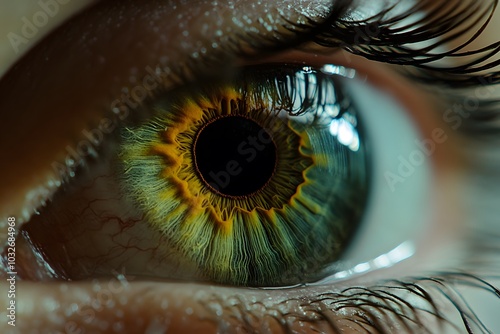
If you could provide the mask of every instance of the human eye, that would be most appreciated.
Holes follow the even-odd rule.
[[[226,2],[161,2],[103,1],[38,46],[0,81],[1,107],[4,127],[2,155],[10,158],[3,168],[4,181],[0,214],[6,232],[13,216],[22,232],[17,235],[17,267],[23,270],[16,282],[16,328],[2,320],[5,330],[60,332],[334,332],[487,332],[499,324],[487,312],[498,304],[497,274],[498,232],[495,204],[498,178],[495,167],[496,114],[494,58],[497,46],[467,49],[497,3],[492,1],[456,2],[457,6],[432,1],[367,3],[346,1],[258,3]],[[287,270],[267,274],[276,263],[251,263],[259,275],[230,275],[231,271],[197,270],[206,263],[194,261],[194,274],[187,268],[188,278],[175,276],[169,269],[158,277],[138,277],[143,270],[134,255],[110,260],[100,252],[104,233],[128,243],[129,250],[152,247],[140,241],[158,240],[159,231],[139,229],[133,219],[155,221],[154,199],[158,170],[148,180],[148,169],[126,176],[144,164],[128,164],[148,157],[151,149],[175,165],[180,152],[170,154],[167,140],[155,146],[156,134],[181,127],[187,118],[198,120],[182,111],[202,105],[212,111],[214,98],[219,105],[233,106],[222,101],[244,101],[244,105],[261,105],[256,110],[286,110],[272,115],[257,112],[251,117],[213,117],[200,128],[219,127],[207,134],[198,129],[191,135],[203,144],[202,135],[209,136],[208,145],[233,128],[238,128],[242,144],[259,137],[259,129],[271,129],[261,141],[241,148],[251,156],[276,132],[275,148],[289,142],[301,153],[283,165],[296,167],[297,176],[286,177],[304,182],[310,165],[339,159],[354,176],[340,188],[347,200],[345,221],[363,224],[352,228],[352,247],[338,256],[323,258],[311,277],[292,270],[293,280],[279,281]],[[341,152],[344,160],[327,150],[308,150],[307,141],[323,136],[325,128],[342,146],[330,151]],[[203,185],[227,200],[243,198],[260,190],[228,189],[214,180]],[[189,261],[193,244],[177,240],[172,261]],[[69,209],[72,205],[84,212],[98,212],[98,219],[85,221]],[[369,170],[389,150],[395,163]],[[9,291],[2,288],[2,314],[8,321]],[[2,254],[2,279],[8,279],[8,249]],[[328,185],[339,181],[327,172],[315,177]],[[321,211],[309,221],[332,222],[328,212]],[[142,79],[153,73],[161,74],[161,85]],[[281,121],[274,132],[262,115]],[[314,276],[331,263],[339,266],[320,277]],[[363,202],[371,200],[374,217],[360,217],[371,207]],[[401,226],[405,222],[402,236],[386,249]],[[422,234],[425,240],[407,243],[412,234]],[[195,147],[182,154],[201,159]],[[436,184],[422,194],[419,182]],[[276,187],[262,205],[267,206],[276,197]],[[121,198],[119,184],[125,184],[126,199]],[[229,176],[239,167],[225,164]],[[88,127],[110,133],[100,137]],[[340,190],[322,189],[321,197]],[[96,145],[82,145],[82,135]],[[428,162],[414,162],[426,152]],[[402,106],[395,114],[388,111],[393,105]],[[177,192],[161,199],[166,202],[182,192]],[[340,135],[340,128],[349,129],[347,138]],[[322,244],[320,234],[313,241],[313,246]],[[78,239],[77,235],[88,233],[91,239]],[[102,210],[91,203],[107,202]],[[377,120],[387,128],[373,129]],[[369,174],[383,183],[369,182]],[[112,114],[121,122],[109,123]],[[373,236],[374,227],[385,231]],[[216,120],[235,121],[228,126]],[[375,225],[386,218],[389,225]],[[311,212],[324,206],[310,205]],[[222,136],[218,146],[230,140]],[[155,86],[143,93],[145,84]],[[326,114],[328,127],[321,127]],[[300,243],[296,240],[286,255]],[[417,146],[400,146],[409,141]],[[389,198],[379,194],[382,187]]]

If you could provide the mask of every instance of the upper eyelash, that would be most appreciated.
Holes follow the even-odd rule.
[[[492,20],[498,5],[498,0],[471,0],[466,3],[457,0],[451,4],[444,1],[437,5],[434,0],[421,0],[403,14],[393,15],[397,5],[393,5],[370,17],[363,20],[353,20],[348,12],[340,19],[331,20],[332,24],[315,36],[311,40],[323,47],[338,48],[373,61],[398,65],[397,70],[415,81],[422,83],[422,89],[429,89],[432,94],[437,94],[446,101],[448,106],[460,105],[466,102],[463,97],[478,87],[494,86],[500,83],[500,71],[492,71],[500,62],[494,58],[500,51],[500,41],[472,51],[462,51],[477,40]],[[491,93],[489,98],[473,98],[479,104],[469,119],[464,119],[464,124],[459,131],[472,137],[496,136],[500,130],[499,122],[493,122],[500,117],[500,99]],[[448,45],[467,35],[465,40],[449,50],[440,52],[436,48]],[[446,58],[462,63],[446,66],[438,63]],[[424,14],[423,18],[411,20],[418,13]],[[424,47],[415,47],[420,43],[430,43]]]
[[[500,43],[494,43],[485,47],[466,52],[462,50],[476,40],[484,31],[491,21],[497,7],[498,0],[478,1],[470,1],[466,4],[458,1],[451,5],[447,2],[442,2],[441,6],[435,6],[436,2],[431,0],[418,1],[406,14],[386,18],[396,7],[396,4],[369,18],[359,21],[351,20],[347,17],[336,21],[326,30],[315,36],[314,41],[321,46],[330,47],[340,47],[351,53],[376,61],[400,65],[407,65],[420,70],[417,72],[408,70],[408,74],[428,84],[440,83],[449,87],[454,85],[462,88],[466,86],[475,86],[485,84],[495,84],[500,82],[500,71],[480,74],[497,66],[499,62],[492,59],[500,50]],[[476,56],[470,61],[465,60],[464,64],[445,66],[432,65],[432,63],[448,58],[463,59]],[[470,32],[474,32],[466,40],[450,50],[442,52],[435,51],[437,48],[455,41]],[[403,23],[417,13],[425,14],[424,18]],[[411,47],[428,41],[429,46],[415,48]],[[444,9],[447,5],[452,9]]]

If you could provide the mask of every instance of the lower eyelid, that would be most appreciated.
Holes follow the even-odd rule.
[[[372,291],[362,288],[353,288],[335,293],[333,288],[318,290],[305,289],[299,290],[261,290],[239,289],[188,284],[141,282],[127,282],[117,279],[88,283],[46,284],[42,290],[36,283],[18,282],[18,301],[24,306],[16,312],[19,319],[32,319],[17,324],[19,331],[34,323],[46,330],[72,333],[81,331],[90,332],[168,332],[217,333],[229,331],[240,332],[283,333],[287,332],[356,333],[364,330],[373,331],[396,326],[407,329],[411,332],[420,328],[422,319],[429,328],[438,323],[437,318],[431,314],[416,312],[409,303],[411,299],[403,300],[396,296],[398,290],[384,292],[381,288]],[[433,305],[423,298],[420,307],[433,313]],[[398,312],[405,312],[406,321],[398,316]],[[379,307],[387,302],[387,310]]]
[[[30,318],[35,317],[40,321],[39,325],[47,330],[64,330],[75,333],[79,328],[88,331],[110,331],[145,332],[149,330],[156,332],[197,332],[210,333],[218,331],[221,313],[224,307],[219,301],[224,297],[217,297],[219,288],[185,284],[180,286],[174,283],[155,283],[129,282],[117,279],[90,283],[45,284],[42,291],[33,283],[18,283],[18,302],[23,304],[23,308],[18,311],[18,318]],[[242,293],[226,293],[231,289],[223,288],[226,296],[231,295],[235,302],[240,302],[246,298]],[[277,322],[269,318],[268,328],[279,327]],[[262,305],[253,296],[254,304],[263,310]],[[29,301],[34,297],[41,302],[34,304]],[[23,330],[23,323],[18,323],[19,328]],[[29,322],[23,322],[29,327]],[[133,276],[127,279],[134,280]]]
[[[145,283],[135,282],[123,284],[116,280],[91,284],[74,284],[45,286],[42,292],[33,284],[20,284],[18,288],[20,299],[33,295],[43,303],[33,304],[18,313],[18,317],[25,318],[35,316],[43,322],[43,327],[47,329],[59,330],[63,329],[70,330],[84,329],[88,331],[97,330],[109,330],[108,326],[121,327],[129,332],[143,332],[147,330],[178,332],[196,332],[211,333],[225,327],[235,329],[246,325],[246,329],[266,328],[266,332],[279,332],[281,315],[286,310],[271,312],[266,306],[271,301],[255,295],[261,295],[266,293],[250,293],[253,297],[248,296],[244,293],[235,291],[218,294],[219,288],[209,288],[197,285],[185,285],[181,287],[166,283]],[[279,298],[273,298],[273,303],[278,302]],[[23,300],[23,305],[27,305],[28,300]]]

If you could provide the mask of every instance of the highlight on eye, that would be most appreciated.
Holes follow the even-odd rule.
[[[236,79],[171,93],[150,103],[156,115],[153,119],[137,126],[124,128],[119,157],[123,170],[121,185],[124,191],[143,211],[147,222],[164,236],[183,256],[195,263],[208,279],[222,283],[257,286],[294,284],[317,278],[327,265],[338,259],[360,221],[368,193],[369,163],[363,134],[354,104],[343,93],[341,76],[327,75],[313,69],[281,65],[277,67],[254,67],[245,69]]]

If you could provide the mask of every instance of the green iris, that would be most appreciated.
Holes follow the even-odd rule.
[[[122,181],[125,192],[143,211],[148,223],[165,236],[174,248],[197,265],[203,275],[212,281],[236,285],[273,286],[299,283],[316,279],[323,275],[327,266],[338,259],[359,224],[368,193],[368,162],[364,140],[355,106],[343,92],[342,78],[313,70],[280,65],[278,70],[267,67],[245,68],[236,79],[202,86],[197,89],[172,92],[154,101],[151,105],[157,116],[150,122],[124,130],[120,156],[124,170]]]

